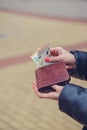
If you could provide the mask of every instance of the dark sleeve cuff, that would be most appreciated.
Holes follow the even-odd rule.
[[[82,130],[87,130],[87,127],[85,125]]]
[[[60,110],[68,115],[77,121],[86,126],[87,124],[87,89],[85,89],[79,86],[71,84],[66,84],[64,88],[60,95],[59,100],[59,108]]]
[[[70,53],[71,53],[75,56],[76,60],[76,68],[69,70],[69,74],[74,77],[77,78],[84,80],[87,80],[87,52],[80,51],[74,50],[70,51]]]

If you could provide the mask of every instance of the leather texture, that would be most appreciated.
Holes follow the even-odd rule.
[[[70,78],[68,72],[66,68],[66,65],[62,62],[57,62],[52,64],[51,64],[37,69],[35,72],[37,84],[38,88],[41,88],[49,86],[55,84],[61,83],[65,81],[68,81]]]

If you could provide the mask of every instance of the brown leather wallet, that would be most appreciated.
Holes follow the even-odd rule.
[[[66,68],[66,67],[65,63],[61,62],[55,62],[55,63],[42,67],[35,70],[35,73],[37,85],[40,92],[45,92],[54,91],[50,86],[54,84],[64,85],[69,82],[70,78],[70,77]]]

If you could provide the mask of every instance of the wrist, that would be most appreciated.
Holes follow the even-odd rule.
[[[69,52],[71,53],[71,64],[72,62],[71,67],[72,69],[76,67],[76,58],[73,52],[74,51]]]
[[[59,98],[59,97],[64,87],[62,86],[59,87],[58,96],[58,100]]]

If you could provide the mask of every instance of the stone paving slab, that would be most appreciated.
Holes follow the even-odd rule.
[[[0,35],[1,33],[0,42],[0,59],[11,57],[20,56],[25,54],[25,55],[29,54],[39,47],[44,45],[45,44],[50,43],[50,46],[64,46],[68,45],[70,46],[83,43],[87,41],[87,24],[75,22],[71,22],[67,21],[65,22],[61,20],[62,21],[48,19],[44,19],[33,17],[31,17],[23,15],[19,15],[11,13],[5,12],[0,12]],[[78,50],[80,46],[76,46],[76,47]],[[84,50],[84,46],[83,44],[83,48]],[[71,47],[70,49],[72,49]]]

